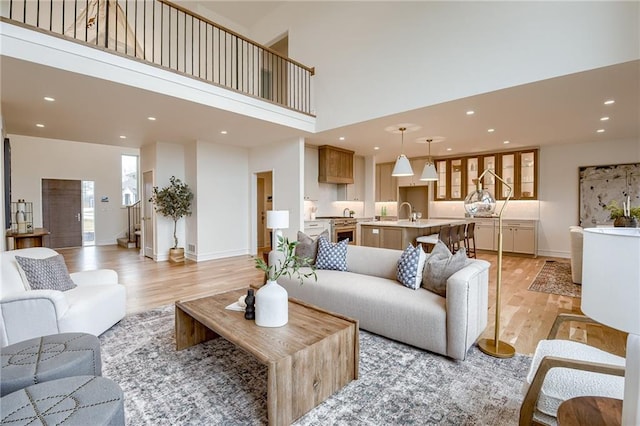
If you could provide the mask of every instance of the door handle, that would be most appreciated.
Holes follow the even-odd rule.
[[[81,214],[79,213],[77,213],[77,219],[79,223],[81,220]]]

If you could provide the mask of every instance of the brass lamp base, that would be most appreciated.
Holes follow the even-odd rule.
[[[496,348],[495,339],[482,339],[478,341],[478,346],[481,351],[485,354],[500,358],[509,358],[514,356],[515,352],[515,348],[507,343],[499,340]]]

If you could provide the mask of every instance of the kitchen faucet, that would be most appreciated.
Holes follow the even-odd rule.
[[[350,217],[350,210],[348,207],[343,210],[343,217]]]
[[[398,218],[400,218],[400,216],[401,210],[404,205],[407,205],[409,208],[409,212],[408,217],[410,221],[414,221],[414,218],[412,214],[413,213],[413,209],[410,203],[405,201],[401,203],[398,209]]]

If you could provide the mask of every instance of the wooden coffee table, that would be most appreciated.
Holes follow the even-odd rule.
[[[180,350],[217,337],[222,337],[252,355],[261,363],[267,366],[267,409],[269,425],[288,425],[316,406],[351,381],[358,378],[359,360],[359,330],[357,320],[338,315],[294,299],[289,299],[289,322],[285,326],[277,328],[258,327],[253,320],[245,320],[243,312],[226,310],[225,307],[237,300],[247,290],[236,290],[190,301],[178,301],[175,305],[176,349]]]

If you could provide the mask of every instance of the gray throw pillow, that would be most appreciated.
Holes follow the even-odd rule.
[[[467,261],[466,251],[463,247],[453,255],[451,253],[445,244],[438,240],[431,254],[426,261],[423,273],[422,287],[441,296],[446,297],[446,286],[448,278],[465,266]]]
[[[297,260],[298,265],[304,266],[309,265],[315,265],[318,248],[318,241],[320,237],[329,238],[329,234],[328,230],[324,230],[319,236],[315,238],[315,239],[300,231],[297,234],[297,244],[295,248],[295,255],[298,259]],[[309,259],[309,261],[305,263],[304,259]]]
[[[42,259],[29,258],[20,256],[15,256],[16,261],[23,271],[29,286],[32,290],[36,290],[40,289],[66,291],[74,288],[77,286],[72,280],[67,269],[64,259],[61,255],[56,255],[51,257]]]

